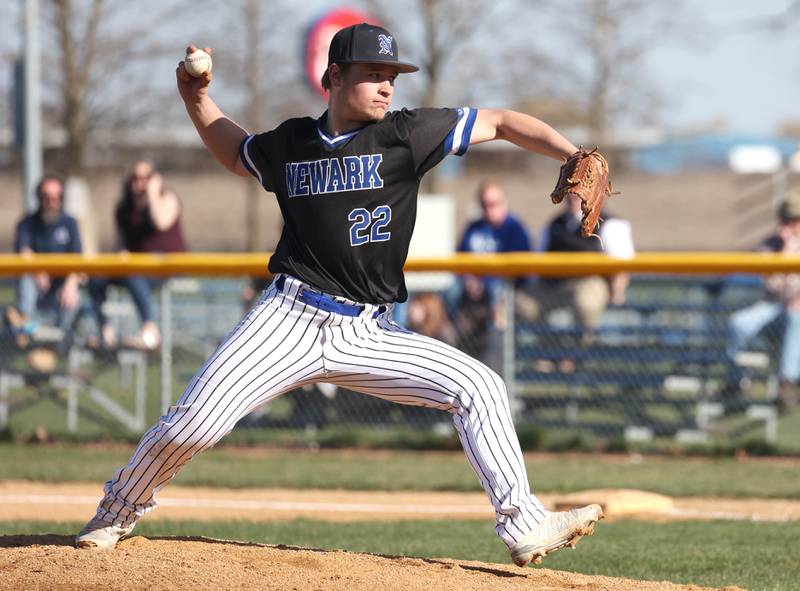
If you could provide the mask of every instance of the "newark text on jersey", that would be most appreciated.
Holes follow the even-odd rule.
[[[341,158],[333,158],[302,162],[290,162],[285,165],[287,193],[290,198],[313,195],[383,188],[383,180],[379,172],[379,167],[383,159],[382,153],[357,156],[345,156]]]

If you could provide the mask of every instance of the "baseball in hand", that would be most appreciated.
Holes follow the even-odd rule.
[[[212,63],[211,56],[206,52],[200,49],[198,49],[193,52],[186,55],[184,62],[184,66],[187,73],[194,77],[202,77],[207,71],[211,71],[212,67]]]

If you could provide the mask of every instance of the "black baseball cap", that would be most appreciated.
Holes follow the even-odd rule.
[[[394,66],[400,73],[411,73],[419,70],[418,66],[405,62],[399,61],[397,42],[389,31],[379,26],[366,23],[362,23],[339,30],[334,36],[329,47],[328,66],[332,64],[369,63],[379,63]]]

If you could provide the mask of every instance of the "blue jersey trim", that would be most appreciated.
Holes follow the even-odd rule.
[[[443,144],[445,155],[454,154],[460,156],[466,152],[470,144],[471,135],[477,115],[477,109],[464,107],[457,109],[457,117],[456,122],[453,128],[447,136]]]
[[[263,182],[262,177],[251,158],[248,151],[248,146],[255,136],[256,135],[250,135],[241,142],[239,150],[240,154],[240,159],[247,170],[258,179],[259,183],[263,186]]]
[[[344,144],[367,126],[363,126],[340,135],[331,137],[323,131],[323,122],[326,118],[327,112],[317,120],[317,131],[320,138],[327,146],[332,148]]]
[[[463,133],[460,149],[456,153],[456,155],[461,156],[466,153],[469,147],[471,139],[471,135],[477,116],[477,109],[468,109],[467,119]]]

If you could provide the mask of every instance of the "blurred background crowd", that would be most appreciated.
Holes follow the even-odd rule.
[[[641,0],[496,0],[364,0],[360,2],[216,1],[19,0],[0,5],[0,92],[10,100],[0,101],[0,248],[4,252],[98,252],[271,251],[281,230],[278,206],[257,184],[228,175],[210,159],[184,113],[174,87],[174,68],[189,43],[215,48],[212,93],[228,113],[250,130],[266,130],[288,117],[321,114],[325,106],[318,87],[319,61],[334,30],[351,22],[377,20],[396,34],[405,58],[422,65],[421,73],[398,80],[395,106],[509,107],[542,118],[577,144],[601,146],[609,156],[614,184],[623,195],[612,198],[598,239],[578,235],[579,204],[551,205],[548,196],[557,177],[558,164],[497,142],[472,148],[463,159],[448,159],[426,178],[412,256],[464,252],[601,252],[623,260],[645,251],[800,251],[800,2],[793,0],[652,3]],[[794,413],[800,366],[800,275],[754,277],[635,277],[622,273],[613,276],[519,277],[511,281],[470,275],[410,278],[412,298],[398,309],[397,320],[485,360],[518,385],[519,415],[543,426],[575,425],[628,437],[701,433],[710,420],[738,411],[770,426],[775,417]],[[264,286],[265,279],[205,283],[182,277],[166,285],[151,278],[55,277],[42,273],[7,281],[0,287],[5,339],[0,351],[10,375],[26,373],[12,362],[13,351],[21,350],[34,371],[49,375],[68,363],[74,345],[93,351],[142,351],[145,365],[161,354],[161,400],[173,397],[194,359],[207,353]],[[277,422],[287,426],[323,425],[339,393],[323,386],[312,403],[293,405]],[[617,423],[577,414],[588,406],[613,415],[635,396],[640,402]],[[700,385],[684,400],[666,385],[676,375]],[[32,36],[41,55],[39,75],[31,82],[30,56]],[[764,418],[748,408],[766,399],[777,413]],[[605,354],[616,360],[603,375],[592,365]],[[29,145],[35,132],[40,164],[31,168]],[[34,96],[39,106],[35,130],[28,111]],[[56,330],[51,346],[38,346],[47,339],[46,325]],[[646,407],[642,397],[674,414]]]

